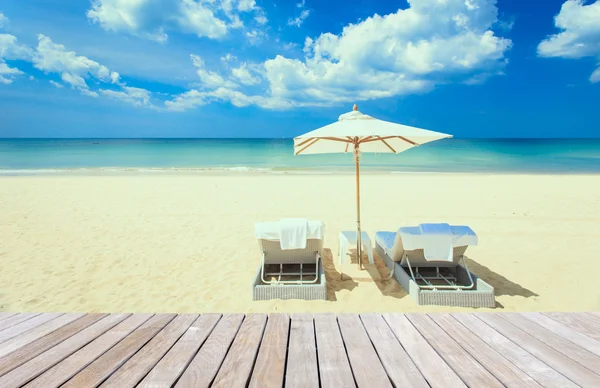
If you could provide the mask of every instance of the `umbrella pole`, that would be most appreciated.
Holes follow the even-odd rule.
[[[361,234],[360,211],[360,177],[359,172],[360,174],[359,161],[359,150],[358,145],[359,144],[355,143],[355,155],[356,177],[356,187],[357,209],[357,253],[358,257],[359,269],[361,270],[363,269],[362,264],[362,253]]]

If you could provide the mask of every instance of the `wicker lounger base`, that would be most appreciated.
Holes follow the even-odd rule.
[[[281,299],[285,300],[292,299],[317,300],[327,300],[326,283],[326,279],[323,266],[321,261],[319,261],[319,282],[312,284],[264,284],[261,279],[261,267],[259,266],[254,279],[253,284],[252,296],[254,301],[264,300]]]
[[[495,308],[496,304],[495,299],[494,288],[483,280],[478,278],[471,273],[472,278],[475,283],[475,288],[468,290],[437,290],[423,289],[413,280],[406,269],[386,255],[383,249],[377,244],[376,250],[385,263],[388,269],[395,265],[394,276],[400,284],[410,295],[415,300],[418,305],[430,305],[481,308]],[[459,283],[464,284],[469,284],[467,271],[463,266],[457,265],[455,275]]]

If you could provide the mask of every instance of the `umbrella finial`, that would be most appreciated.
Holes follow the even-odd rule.
[[[353,111],[358,111],[358,107],[357,104],[354,104],[353,107]]]

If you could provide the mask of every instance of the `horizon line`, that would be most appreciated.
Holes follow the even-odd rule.
[[[283,140],[293,140],[295,137],[0,137],[0,140]],[[509,137],[458,137],[454,136],[451,138],[442,140],[600,140],[600,136],[594,137]]]

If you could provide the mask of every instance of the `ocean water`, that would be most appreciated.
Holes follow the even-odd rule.
[[[6,175],[98,171],[132,171],[161,172],[175,169],[192,172],[213,171],[281,171],[346,172],[354,171],[353,153],[341,154],[293,156],[293,139],[0,139],[0,174]],[[414,148],[399,154],[362,154],[361,167],[363,171],[409,172],[544,173],[600,173],[600,139],[446,139]]]

